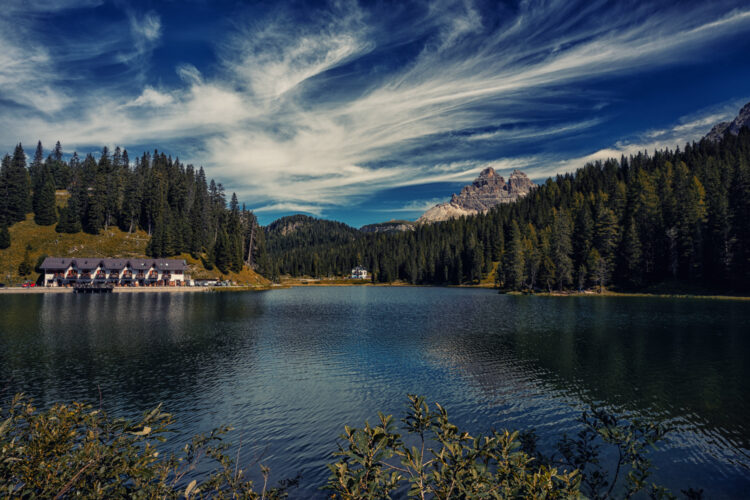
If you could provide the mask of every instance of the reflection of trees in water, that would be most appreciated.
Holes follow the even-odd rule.
[[[428,350],[440,362],[461,369],[491,398],[500,404],[520,404],[516,398],[532,399],[542,395],[573,397],[584,402],[597,401],[664,420],[673,420],[691,427],[708,427],[707,431],[724,433],[738,447],[749,448],[750,431],[741,417],[750,411],[746,395],[750,393],[750,368],[743,362],[750,351],[750,340],[743,329],[750,321],[750,307],[740,302],[619,298],[565,298],[508,297],[500,299],[492,314],[470,311],[468,322],[450,330],[452,335],[440,335]]]
[[[123,294],[79,297],[72,294],[52,294],[30,297],[3,297],[5,313],[0,320],[0,387],[8,387],[8,392],[23,390],[35,397],[40,404],[76,399],[96,402],[100,385],[106,403],[115,404],[118,412],[138,412],[159,402],[190,397],[203,388],[212,389],[218,379],[229,377],[237,369],[252,371],[256,337],[247,320],[262,315],[262,302],[254,295],[216,294],[154,294]]]

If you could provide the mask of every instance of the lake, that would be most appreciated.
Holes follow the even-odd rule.
[[[261,456],[275,480],[302,474],[301,486],[290,493],[293,498],[325,497],[317,488],[326,481],[328,464],[344,425],[360,426],[381,412],[403,415],[407,393],[418,393],[444,405],[456,423],[472,432],[486,432],[493,428],[536,429],[544,449],[564,433],[579,430],[576,418],[590,403],[605,404],[615,411],[660,421],[674,428],[667,443],[651,455],[656,465],[654,480],[677,491],[688,486],[703,488],[710,498],[745,497],[750,481],[750,302],[710,300],[622,297],[553,297],[509,296],[482,289],[382,287],[301,288],[243,293],[74,295],[70,294],[0,295],[0,393],[5,403],[13,392],[27,391],[41,407],[59,401],[83,400],[99,405],[99,388],[106,411],[131,417],[160,403],[178,418],[175,439],[183,444],[194,434],[225,424],[234,426],[233,442],[242,441],[241,458],[245,464]]]

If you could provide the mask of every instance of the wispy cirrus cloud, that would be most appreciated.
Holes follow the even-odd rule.
[[[732,1],[696,4],[688,10],[666,4],[621,5],[601,0],[589,2],[523,2],[511,7],[482,8],[473,2],[447,0],[425,4],[402,4],[376,10],[347,2],[334,4],[293,17],[282,3],[259,18],[236,18],[233,32],[216,43],[219,67],[208,75],[191,63],[189,55],[175,69],[181,84],[143,83],[136,92],[104,89],[71,101],[64,87],[39,83],[35,93],[17,98],[38,111],[52,103],[57,112],[76,106],[76,117],[32,115],[13,134],[0,133],[1,142],[9,144],[19,135],[51,141],[59,139],[68,147],[119,143],[172,147],[183,157],[199,162],[261,212],[303,211],[320,214],[389,187],[468,180],[488,164],[500,171],[524,167],[538,174],[577,168],[586,156],[567,161],[546,152],[528,153],[535,141],[568,140],[596,131],[610,120],[606,106],[618,97],[609,92],[580,93],[581,84],[630,74],[691,59],[710,57],[710,44],[741,34],[750,34],[750,9]],[[148,53],[161,40],[164,29],[157,12],[128,16],[136,54]],[[723,111],[668,130],[643,132],[650,145],[666,145],[676,138],[694,139],[698,130]],[[9,64],[36,52],[19,48]],[[610,151],[627,151],[632,145],[617,143]],[[28,71],[16,79],[13,87],[32,77]],[[39,47],[36,57],[44,58],[44,47]],[[45,88],[58,97],[45,97]],[[525,153],[513,148],[526,145]],[[119,119],[109,119],[113,109]]]
[[[536,166],[530,168],[529,173],[533,178],[540,179],[573,171],[589,163],[606,160],[612,158],[618,159],[622,156],[629,156],[641,153],[652,153],[658,149],[669,148],[681,148],[690,142],[698,140],[707,134],[713,125],[723,121],[731,121],[736,115],[739,108],[750,100],[750,95],[743,98],[705,109],[698,112],[681,117],[672,127],[660,129],[648,129],[633,137],[617,141],[609,147],[600,149],[584,156],[562,159],[539,159]]]

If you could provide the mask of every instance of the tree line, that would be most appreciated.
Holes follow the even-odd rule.
[[[131,162],[127,150],[103,148],[97,159],[90,153],[82,159],[75,153],[65,162],[60,142],[46,157],[40,141],[29,166],[22,145],[18,143],[12,155],[5,155],[0,170],[0,248],[10,247],[9,225],[25,220],[28,212],[33,212],[34,221],[40,225],[56,225],[55,230],[61,233],[76,233],[83,231],[94,235],[115,226],[129,233],[141,228],[151,236],[145,252],[152,257],[164,257],[188,253],[202,258],[207,268],[217,267],[221,272],[240,271],[245,264],[255,268],[266,259],[264,235],[254,214],[239,203],[235,193],[227,204],[224,187],[213,180],[207,181],[203,168],[186,165],[162,152],[144,153]],[[66,205],[57,208],[56,190],[67,190],[68,195]]]
[[[558,290],[603,287],[636,290],[663,283],[694,284],[705,289],[744,291],[750,290],[750,131],[745,128],[737,136],[729,134],[720,142],[705,140],[678,148],[589,163],[574,173],[552,177],[525,197],[511,204],[499,205],[486,214],[419,226],[413,232],[365,234],[351,228],[346,239],[341,237],[342,229],[322,221],[315,226],[315,239],[298,230],[283,232],[271,226],[267,232],[271,267],[264,271],[269,275],[345,275],[354,265],[365,265],[372,273],[373,280],[383,282],[402,280],[417,284],[451,284],[474,283],[487,276],[496,264],[495,283],[507,290]]]

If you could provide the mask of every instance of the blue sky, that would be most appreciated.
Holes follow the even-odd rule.
[[[750,97],[750,5],[742,1],[628,2],[558,0],[510,2],[487,1],[373,2],[198,1],[4,0],[0,18],[0,150],[9,151],[20,140],[29,151],[39,139],[48,149],[59,139],[67,153],[97,152],[104,145],[126,147],[132,156],[157,148],[204,169],[256,212],[264,224],[282,215],[303,212],[358,225],[397,218],[414,219],[433,204],[446,200],[488,165],[505,175],[517,167],[536,180],[578,168],[588,160],[683,144],[703,136],[715,122],[731,118]]]

